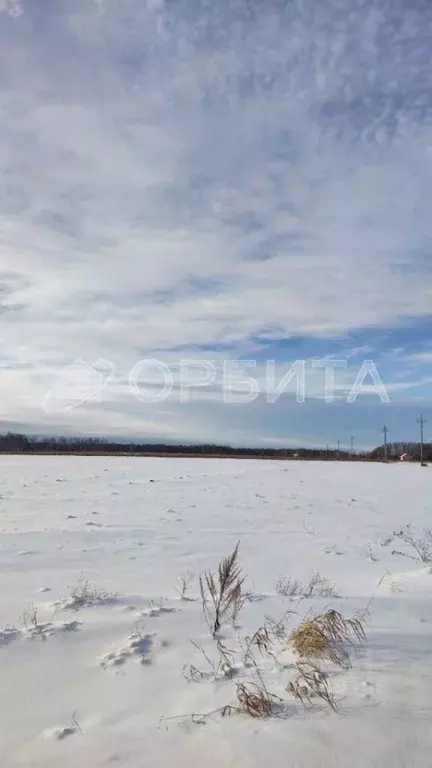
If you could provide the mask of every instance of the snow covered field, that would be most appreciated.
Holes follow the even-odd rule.
[[[213,766],[314,768],[339,765],[344,768],[430,766],[432,750],[432,572],[401,540],[382,546],[388,533],[409,523],[416,534],[432,526],[432,471],[415,466],[192,459],[2,457],[0,479],[0,724],[0,765],[5,766],[71,767],[126,766],[155,768]],[[236,682],[253,680],[257,668],[245,665],[240,646],[269,616],[278,621],[289,607],[298,614],[286,616],[287,636],[305,614],[333,607],[348,617],[369,605],[366,646],[353,648],[352,669],[329,669],[338,713],[318,701],[307,708],[285,690],[296,659],[286,639],[280,645],[275,658],[257,654],[257,665],[269,691],[284,699],[278,715],[261,721],[242,714],[204,718],[186,717],[236,703]],[[199,598],[198,576],[204,569],[215,569],[223,556],[231,552],[238,541],[248,597],[235,623],[223,627],[224,643],[235,651],[236,678],[213,677],[209,666],[193,640],[213,661],[215,646],[204,619]],[[305,583],[315,569],[334,584],[337,597],[290,599],[275,590],[279,578],[285,576]],[[183,573],[195,574],[183,601],[177,591]],[[204,672],[200,682],[190,681],[190,665]],[[396,549],[411,556],[391,554]]]

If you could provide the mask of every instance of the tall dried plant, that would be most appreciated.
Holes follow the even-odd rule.
[[[208,571],[201,575],[199,581],[203,612],[212,635],[214,639],[219,632],[223,623],[232,620],[236,620],[244,602],[242,587],[245,579],[238,561],[239,541],[233,552],[221,560],[216,574]]]

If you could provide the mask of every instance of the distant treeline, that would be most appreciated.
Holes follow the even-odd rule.
[[[396,460],[405,454],[409,456],[415,461],[420,461],[420,443],[412,442],[393,442],[387,444],[387,455],[389,460]],[[432,443],[424,443],[423,448],[423,457],[424,461],[432,463]],[[385,452],[384,446],[379,446],[371,451],[371,456],[372,460],[381,460],[384,458]]]
[[[207,444],[198,444],[134,443],[116,442],[101,438],[81,437],[32,437],[17,433],[10,432],[0,437],[0,453],[49,454],[114,455],[135,455],[188,456],[254,457],[287,459],[346,460],[384,460],[384,450],[382,446],[368,452],[352,452],[334,449],[307,449],[237,448],[225,445]],[[393,443],[388,445],[388,459],[397,459],[403,454],[408,452],[417,461],[420,455],[420,445],[415,443]],[[425,444],[424,449],[424,460],[432,462],[432,444]]]
[[[117,442],[101,438],[81,437],[30,437],[17,433],[8,433],[0,437],[0,453],[22,453],[91,454],[178,455],[229,456],[254,456],[288,458],[314,458],[321,459],[326,456],[333,459],[335,452],[330,450],[310,449],[237,448],[228,445],[206,444],[129,443]],[[340,458],[350,458],[348,452],[340,451]]]

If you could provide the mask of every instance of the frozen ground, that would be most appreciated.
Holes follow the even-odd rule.
[[[0,765],[5,766],[71,767],[126,766],[155,768],[213,766],[314,768],[339,765],[344,768],[430,766],[432,750],[432,574],[427,564],[391,552],[396,549],[415,556],[402,542],[381,546],[386,534],[409,523],[416,533],[432,526],[432,470],[409,466],[225,460],[0,457]],[[294,658],[288,647],[275,660],[259,659],[268,688],[285,699],[283,716],[260,721],[237,714],[195,722],[188,717],[161,721],[161,717],[205,713],[235,701],[235,680],[205,678],[200,682],[188,682],[183,670],[192,664],[206,670],[206,662],[190,641],[201,643],[209,655],[213,647],[198,600],[197,576],[231,551],[238,540],[250,595],[235,625],[224,628],[227,646],[233,647],[261,625],[266,614],[278,619],[290,605],[301,614],[331,605],[348,616],[371,603],[367,645],[355,652],[352,669],[331,673],[339,714],[319,704],[308,710],[284,691]],[[304,582],[315,569],[336,584],[337,598],[291,601],[276,592],[276,582],[283,574]],[[176,592],[177,578],[186,571],[196,574],[185,601]],[[81,605],[79,594],[70,588],[89,579],[86,599],[94,605]],[[245,681],[254,671],[242,666],[238,655],[238,676]]]

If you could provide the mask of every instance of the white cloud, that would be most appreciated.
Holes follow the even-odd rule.
[[[13,381],[4,378],[2,389],[11,405],[17,396],[32,408],[41,396],[35,376],[80,357],[90,361],[102,356],[125,368],[155,350],[225,341],[247,346],[265,328],[274,328],[280,337],[299,335],[323,338],[371,328],[399,327],[408,317],[422,320],[431,314],[432,291],[427,253],[430,246],[431,134],[425,78],[429,68],[423,36],[427,21],[414,9],[406,8],[400,20],[389,1],[380,9],[360,3],[327,2],[321,5],[293,2],[285,13],[265,6],[246,21],[246,5],[222,5],[199,16],[185,6],[132,2],[126,6],[114,0],[99,5],[82,0],[67,14],[60,3],[47,20],[37,3],[28,0],[24,14],[0,27],[0,66],[6,74],[2,87],[0,171],[5,182],[1,194],[0,300],[2,353],[20,358],[34,367]]]
[[[413,363],[428,364],[432,364],[432,350],[427,350],[423,352],[414,353],[406,357],[407,361]]]

